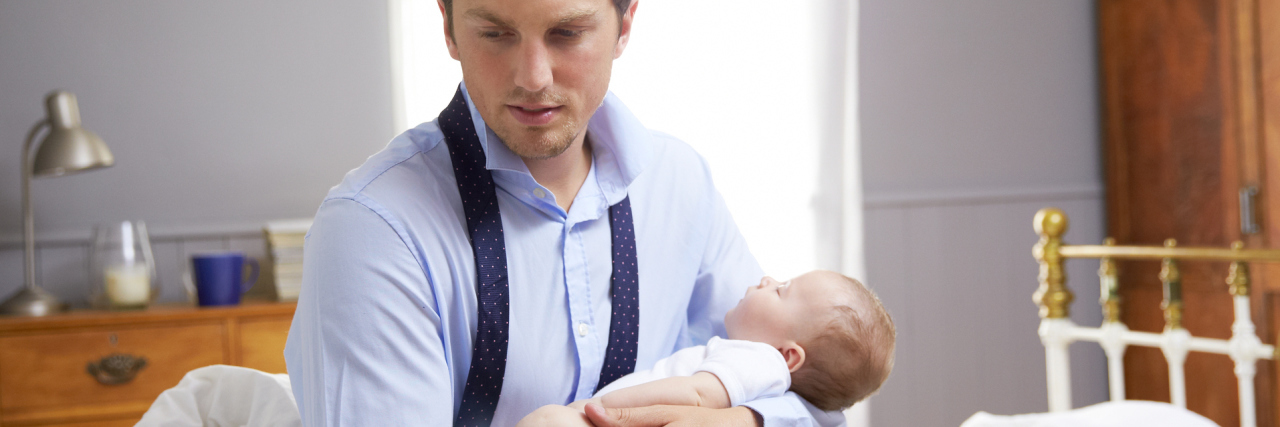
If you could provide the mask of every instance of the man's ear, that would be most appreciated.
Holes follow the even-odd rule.
[[[619,59],[628,43],[631,31],[634,14],[638,6],[639,0],[633,0],[622,17],[618,40],[615,47],[614,59]]]
[[[443,18],[443,27],[446,44],[451,57],[456,60],[459,60],[458,49],[450,27],[451,21],[444,5],[443,0],[437,0],[438,6],[439,9]]]
[[[784,358],[790,372],[794,373],[803,365],[806,359],[806,355],[804,349],[794,342],[789,342],[778,349]]]

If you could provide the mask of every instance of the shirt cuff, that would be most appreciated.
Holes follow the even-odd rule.
[[[846,425],[844,414],[839,411],[825,412],[810,405],[793,392],[787,392],[784,396],[756,400],[747,402],[742,405],[751,409],[761,416],[764,420],[763,427],[834,427]]]

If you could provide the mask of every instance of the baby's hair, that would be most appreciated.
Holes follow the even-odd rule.
[[[838,302],[829,313],[827,322],[802,346],[806,353],[806,360],[800,368],[792,374],[792,390],[816,407],[826,411],[843,410],[874,394],[886,380],[892,370],[896,333],[893,321],[876,295],[857,280],[836,273],[826,272],[840,278],[847,286],[843,288],[848,291],[842,302]],[[862,309],[856,309],[850,305],[862,305]]]

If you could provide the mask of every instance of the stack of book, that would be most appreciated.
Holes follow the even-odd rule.
[[[279,301],[292,301],[297,300],[302,284],[303,260],[303,248],[306,234],[312,223],[311,219],[303,220],[288,220],[268,222],[264,228],[265,239],[270,260],[270,267],[263,266],[272,273],[276,297]]]

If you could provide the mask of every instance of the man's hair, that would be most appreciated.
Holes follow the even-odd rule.
[[[827,315],[826,322],[814,337],[800,345],[806,350],[806,360],[798,370],[792,374],[792,390],[818,408],[826,411],[843,410],[875,393],[886,380],[893,368],[896,333],[893,321],[876,295],[858,281],[841,275],[848,286],[849,297],[857,296],[862,302],[838,303]],[[850,306],[851,304],[865,307],[862,312]]]
[[[446,18],[449,28],[449,34],[450,38],[454,38],[454,28],[452,16],[453,0],[441,0],[444,5]],[[632,2],[632,0],[611,0],[616,10],[618,17],[620,23],[628,8]]]

